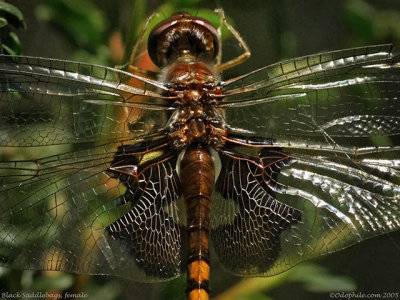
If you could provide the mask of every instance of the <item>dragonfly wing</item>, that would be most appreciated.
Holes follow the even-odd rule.
[[[166,119],[166,112],[169,108],[159,91],[163,88],[162,84],[145,78],[115,69],[94,65],[76,62],[32,57],[10,56],[1,55],[0,60],[0,125],[1,131],[0,146],[35,146],[105,141],[117,141],[125,138],[141,136],[157,131],[165,125]],[[131,86],[133,79],[138,87]]]
[[[178,175],[175,170],[176,166],[177,156],[171,158],[169,155],[155,158],[139,167],[137,180],[134,175],[127,175],[128,172],[132,172],[131,167],[135,165],[132,160],[131,145],[119,150],[111,166],[113,176],[123,183],[127,189],[123,197],[122,205],[131,204],[131,208],[127,213],[107,227],[106,247],[102,247],[107,252],[110,244],[114,250],[108,258],[117,269],[128,274],[132,271],[132,266],[126,264],[126,252],[131,256],[132,260],[139,269],[145,273],[147,280],[169,279],[179,275],[184,269],[184,252],[185,238],[183,225],[179,221],[177,203],[181,195]],[[125,257],[119,255],[125,253]]]
[[[364,155],[351,159],[345,155],[334,154],[323,151],[297,151],[293,149],[271,148],[260,148],[257,156],[235,155],[225,151],[221,151],[222,170],[217,181],[212,213],[212,241],[220,260],[225,267],[233,272],[243,276],[252,276],[256,275],[271,276],[282,272],[307,259],[339,250],[367,238],[400,229],[400,170],[399,149],[366,151]],[[383,151],[386,157],[382,158]]]
[[[221,152],[222,169],[216,184],[216,194],[212,202],[211,223],[212,228],[211,235],[213,245],[222,264],[229,270],[242,276],[260,274],[264,273],[271,268],[276,260],[280,257],[281,245],[281,236],[285,231],[290,232],[291,228],[301,221],[302,216],[300,211],[276,200],[273,191],[263,184],[263,176],[269,176],[271,183],[275,181],[280,168],[285,164],[286,157],[278,154],[280,162],[271,164],[268,170],[263,170],[253,163],[244,159],[234,158]]]
[[[117,161],[115,154],[129,146],[118,143],[111,143],[101,146],[95,146],[88,149],[69,152],[34,160],[0,162],[0,263],[5,266],[24,269],[58,270],[79,273],[116,275],[143,281],[155,281],[176,276],[180,269],[180,228],[171,216],[176,216],[174,203],[179,194],[178,183],[173,162],[166,161],[149,168],[136,178],[118,173],[115,169],[110,169]],[[146,154],[136,150],[129,154],[131,164],[124,168],[132,170],[141,168],[139,163]],[[132,228],[136,233],[128,239],[127,234]],[[151,257],[144,255],[150,250],[154,251]]]
[[[260,137],[274,138],[283,142],[289,143],[302,141],[313,144],[325,142],[327,136],[335,140],[344,139],[350,136],[359,138],[358,142],[371,144],[370,137],[400,135],[400,57],[398,49],[389,44],[330,52],[298,58],[262,68],[229,82],[226,86],[228,97],[220,104],[226,107],[226,120],[230,127]]]

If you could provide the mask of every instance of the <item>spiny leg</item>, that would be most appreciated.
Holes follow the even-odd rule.
[[[130,72],[138,73],[141,74],[146,75],[153,72],[141,68],[135,65],[134,64],[136,60],[139,55],[137,53],[141,44],[142,44],[144,36],[152,19],[159,16],[159,12],[153,12],[147,19],[140,33],[131,53],[128,62],[123,65],[119,66],[116,66],[116,68],[121,69],[128,67]]]
[[[216,58],[216,62],[217,66],[221,65],[222,57],[222,28],[224,13],[220,13],[219,14],[218,9],[217,9],[214,11],[218,13],[220,17],[220,21],[219,25],[217,29],[218,37],[218,53]],[[223,8],[219,9],[223,12]]]
[[[243,49],[244,50],[242,54],[226,62],[222,63],[221,62],[222,54],[222,50],[219,51],[217,58],[217,65],[216,67],[217,71],[221,72],[223,71],[231,68],[242,63],[249,58],[251,53],[249,48],[238,32],[227,22],[223,9],[216,9],[215,11],[219,14],[221,19],[221,23],[218,29],[219,34],[221,35],[220,31],[223,23],[225,25],[235,38]],[[220,40],[219,42],[219,46],[222,46]]]

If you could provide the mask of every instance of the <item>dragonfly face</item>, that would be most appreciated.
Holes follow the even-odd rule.
[[[189,288],[207,291],[209,243],[225,268],[241,276],[268,276],[280,273],[304,260],[341,249],[370,237],[400,228],[400,126],[399,51],[389,44],[330,52],[294,59],[262,68],[239,77],[220,81],[217,73],[233,65],[218,62],[218,33],[205,21],[185,15],[177,15],[155,27],[149,42],[150,56],[164,70],[159,78],[149,78],[110,68],[75,62],[39,58],[0,56],[0,141],[2,156],[0,163],[0,260],[3,265],[18,268],[61,270],[80,273],[116,275],[141,281],[156,281],[174,278],[189,268]],[[41,146],[41,156],[20,160],[5,152]],[[179,30],[186,33],[182,39],[172,39],[173,51],[161,47],[158,41]],[[206,35],[202,43],[192,39],[190,32],[199,32]],[[132,78],[139,80],[145,88],[128,85]],[[68,151],[59,151],[58,145],[73,145]],[[177,27],[170,24],[183,19],[185,24]],[[188,25],[196,27],[197,31],[185,29]]]

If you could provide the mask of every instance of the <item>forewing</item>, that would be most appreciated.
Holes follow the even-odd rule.
[[[304,260],[339,250],[370,237],[400,229],[400,151],[398,147],[382,149],[376,148],[359,149],[358,155],[350,156],[338,151],[304,150],[293,148],[276,148],[272,147],[260,149],[258,156],[239,155],[224,151],[220,151],[222,166],[221,173],[216,184],[212,213],[212,241],[221,262],[228,270],[243,276],[263,275],[268,276],[280,273]]]
[[[150,168],[137,177],[126,175],[116,176],[115,170],[110,169],[116,160],[115,153],[128,146],[121,143],[103,145],[34,160],[0,162],[0,264],[7,267],[26,269],[57,270],[80,273],[116,275],[143,281],[156,281],[176,276],[180,270],[180,230],[178,225],[174,203],[179,195],[178,183],[172,161],[165,161]],[[130,169],[140,169],[145,155],[142,149],[136,147],[130,153]],[[116,228],[122,229],[119,233]]]
[[[31,57],[7,56],[2,55],[0,59],[0,146],[33,146],[105,141],[115,141],[127,138],[142,136],[159,130],[166,122],[166,112],[169,108],[167,101],[159,93],[165,88],[162,83],[115,69],[94,65],[68,61]]]
[[[282,142],[296,142],[319,143],[325,140],[327,135],[334,139],[338,138],[355,137],[362,139],[364,143],[368,143],[371,136],[390,136],[400,134],[400,57],[398,49],[390,45],[375,46],[343,50],[302,57],[265,67],[225,83],[225,92],[228,96],[220,105],[224,107],[227,124],[230,128],[260,137],[275,138]]]

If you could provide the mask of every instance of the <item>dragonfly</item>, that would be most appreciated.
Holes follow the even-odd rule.
[[[209,299],[210,262],[215,258],[229,271],[239,276],[274,276],[307,259],[334,252],[374,236],[398,230],[400,226],[400,50],[391,44],[379,45],[328,52],[291,59],[258,69],[234,78],[222,79],[222,72],[244,62],[250,55],[250,50],[240,35],[227,21],[222,10],[218,10],[222,23],[242,47],[243,53],[229,61],[222,61],[221,30],[203,18],[185,13],[176,13],[155,26],[147,39],[148,54],[160,71],[155,74],[132,67],[136,72],[79,62],[35,57],[0,55],[0,264],[11,268],[64,271],[75,273],[112,275],[145,282],[166,281],[187,272],[187,299]],[[212,247],[217,258],[210,257]]]

